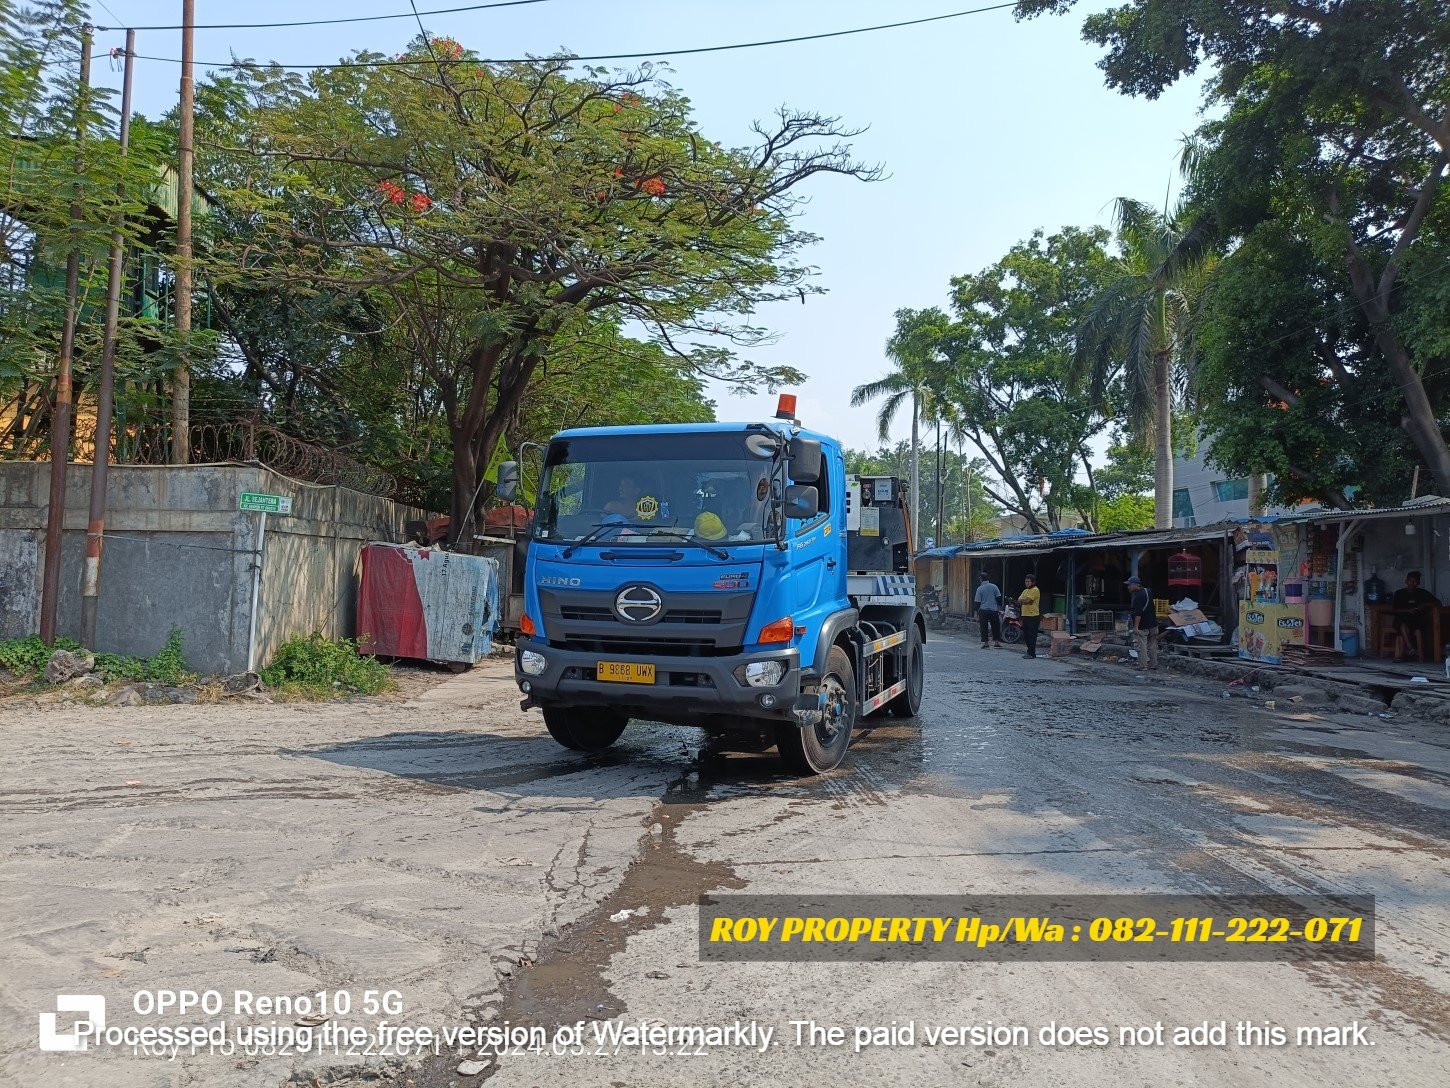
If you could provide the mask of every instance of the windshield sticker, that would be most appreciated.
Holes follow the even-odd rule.
[[[640,497],[636,504],[635,509],[636,516],[643,521],[653,520],[660,513],[660,501],[653,496],[645,495]]]
[[[769,492],[769,483],[763,476],[757,483],[755,492],[757,501],[764,501]]]

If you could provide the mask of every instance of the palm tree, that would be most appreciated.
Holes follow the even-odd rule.
[[[1183,206],[1161,212],[1137,200],[1121,197],[1116,204],[1116,231],[1119,248],[1118,275],[1097,295],[1077,332],[1076,367],[1079,379],[1088,378],[1095,408],[1102,409],[1108,387],[1121,375],[1125,394],[1124,412],[1129,431],[1141,440],[1152,439],[1155,447],[1155,524],[1159,529],[1172,526],[1173,474],[1172,415],[1175,385],[1185,390],[1194,365],[1193,324],[1202,294],[1215,265],[1216,224],[1208,217],[1191,217]]]
[[[851,403],[855,408],[884,397],[877,415],[878,436],[882,442],[888,441],[891,427],[900,409],[909,399],[911,411],[910,498],[913,546],[919,546],[920,498],[920,451],[919,428],[922,420],[936,418],[945,361],[937,346],[944,331],[951,323],[949,317],[937,307],[918,310],[903,308],[895,312],[897,327],[886,343],[886,355],[895,365],[892,371],[880,379],[857,386],[852,392]]]

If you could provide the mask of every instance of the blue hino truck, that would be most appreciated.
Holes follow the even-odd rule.
[[[788,395],[775,421],[571,429],[555,435],[544,449],[524,578],[524,609],[515,651],[515,674],[524,709],[539,708],[551,737],[567,748],[593,753],[615,742],[633,718],[703,728],[720,749],[763,752],[774,744],[786,763],[801,774],[821,773],[840,765],[859,723],[873,712],[915,716],[923,696],[926,625],[916,599],[905,496],[895,477],[848,477],[839,441],[801,428]],[[500,470],[500,495],[510,497],[518,479],[517,463]]]

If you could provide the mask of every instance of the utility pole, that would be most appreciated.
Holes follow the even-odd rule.
[[[183,34],[180,88],[180,112],[177,199],[177,228],[174,309],[175,332],[182,343],[181,359],[173,373],[172,405],[171,464],[188,464],[190,439],[189,406],[189,350],[186,345],[190,336],[192,320],[192,208],[194,153],[194,0],[183,0]]]
[[[79,240],[74,237],[67,256],[65,290],[65,311],[57,372],[55,401],[52,416],[50,442],[51,465],[42,584],[40,635],[45,644],[53,645],[55,640],[60,589],[62,539],[66,501],[66,477],[72,433],[73,397],[73,354],[78,305],[79,269]],[[76,106],[76,178],[73,188],[70,217],[72,231],[77,233],[84,214],[82,177],[84,170],[84,146],[89,104],[89,75],[92,47],[92,26],[88,23],[82,27],[80,67]]]
[[[945,543],[943,455],[941,421],[939,417],[936,426],[937,433],[936,470],[936,528],[935,541],[939,547]]]
[[[91,474],[89,512],[82,594],[81,638],[82,644],[94,651],[95,643],[100,575],[104,534],[114,395],[114,374],[120,302],[124,268],[125,244],[124,224],[126,188],[124,176],[117,188],[119,201],[109,257],[106,307],[100,382],[98,396],[94,454]],[[120,116],[119,157],[124,160],[128,154],[130,131],[135,31],[127,28]]]

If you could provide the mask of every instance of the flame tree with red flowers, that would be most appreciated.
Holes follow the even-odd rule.
[[[600,338],[599,328],[643,330],[693,376],[769,385],[798,378],[791,368],[758,366],[735,353],[769,338],[751,316],[760,304],[818,291],[799,253],[813,238],[793,226],[801,184],[819,173],[873,180],[880,172],[853,159],[848,141],[856,134],[829,116],[783,110],[769,123],[756,123],[752,145],[727,149],[698,131],[685,98],[648,67],[626,74],[579,66],[566,56],[505,65],[485,64],[451,39],[419,40],[397,60],[362,52],[347,64],[298,76],[275,69],[234,71],[249,107],[246,122],[220,131],[209,152],[226,159],[227,188],[216,195],[252,226],[244,239],[215,238],[213,266],[222,282],[243,283],[251,275],[370,298],[421,369],[439,399],[452,447],[451,511],[455,534],[461,533],[491,456],[553,360]]]

